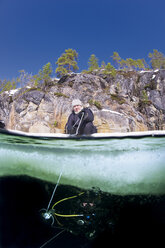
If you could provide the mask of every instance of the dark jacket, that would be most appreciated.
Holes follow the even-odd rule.
[[[0,128],[3,129],[5,128],[5,124],[4,121],[0,120]]]
[[[69,117],[67,123],[65,127],[65,132],[68,134],[76,134],[80,135],[85,134],[89,134],[96,133],[97,131],[96,127],[93,124],[94,116],[92,112],[89,108],[83,108],[77,115],[73,110]]]

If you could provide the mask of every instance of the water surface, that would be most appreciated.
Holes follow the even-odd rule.
[[[133,194],[165,194],[165,137],[151,137],[136,139],[127,138],[123,139],[79,140],[67,140],[39,139],[6,135],[0,133],[0,176],[9,175],[26,175],[53,183],[57,182],[58,177],[62,171],[61,183],[65,185],[77,186],[86,189],[90,189],[95,186],[105,192],[122,195]]]

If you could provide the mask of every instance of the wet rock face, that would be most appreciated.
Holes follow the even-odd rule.
[[[81,74],[83,73],[67,75],[63,77],[58,81],[54,81],[37,86],[39,87],[28,86],[22,89],[18,89],[12,96],[9,92],[0,93],[0,120],[4,121],[7,128],[31,132],[64,132],[65,125],[68,117],[72,110],[71,103],[73,99],[78,98],[82,101],[84,105],[88,105],[94,113],[95,118],[94,123],[97,126],[98,132],[115,132],[140,131],[157,129],[165,129],[165,70],[158,71],[138,72],[132,71],[126,72],[122,71],[118,71],[115,77],[104,75]]]

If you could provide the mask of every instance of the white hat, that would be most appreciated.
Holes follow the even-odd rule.
[[[78,99],[74,99],[72,102],[72,107],[76,106],[77,105],[83,106],[81,105],[83,105],[81,101]]]

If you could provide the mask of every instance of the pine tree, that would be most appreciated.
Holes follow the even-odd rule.
[[[165,69],[165,56],[163,55],[164,54],[155,49],[153,49],[153,53],[149,53],[148,57],[151,58],[150,64],[151,62],[151,67],[154,69]]]
[[[95,70],[99,69],[98,60],[98,58],[93,54],[92,54],[89,59],[88,66],[89,64],[88,71],[91,72]]]
[[[113,56],[111,56],[114,62],[119,69],[121,65],[120,63],[121,59],[121,58],[117,52],[115,52],[114,51]]]
[[[14,79],[10,81],[11,80],[6,80],[6,79],[2,81],[0,81],[0,92],[9,91],[13,89],[16,89],[16,84],[17,84],[15,80]]]
[[[136,62],[136,68],[141,69],[145,69],[147,64],[144,59],[137,59]]]
[[[102,61],[101,65],[101,69],[105,69],[106,65],[104,61]]]
[[[121,58],[120,64],[120,68],[125,69],[127,67],[127,63],[126,60],[122,59]]]
[[[57,67],[55,73],[56,71],[57,75],[61,77],[62,76],[68,73],[74,72],[78,70],[79,69],[77,65],[78,53],[77,54],[76,50],[71,49],[67,49],[66,48],[65,53],[62,54],[60,58],[58,58],[57,62],[55,63],[59,66]]]
[[[46,80],[51,78],[52,72],[53,72],[52,67],[50,62],[49,62],[41,68],[43,69],[39,71],[39,76],[41,79],[42,80]]]
[[[135,64],[135,60],[134,60],[131,58],[127,58],[126,61],[126,65],[128,69],[128,70],[132,70],[134,68]]]
[[[32,74],[30,74],[26,72],[25,73],[25,69],[24,71],[23,69],[18,72],[20,73],[19,77],[17,77],[16,81],[18,86],[22,88],[23,87],[30,81],[32,80]]]
[[[106,64],[108,65],[105,66],[105,74],[109,74],[115,69],[110,62]]]
[[[52,72],[53,72],[51,63],[49,61],[47,64],[42,67],[43,68],[39,70],[38,74],[34,75],[33,78],[35,82],[35,86],[37,87],[39,83],[42,83],[46,81],[46,80],[50,80],[51,78]]]

